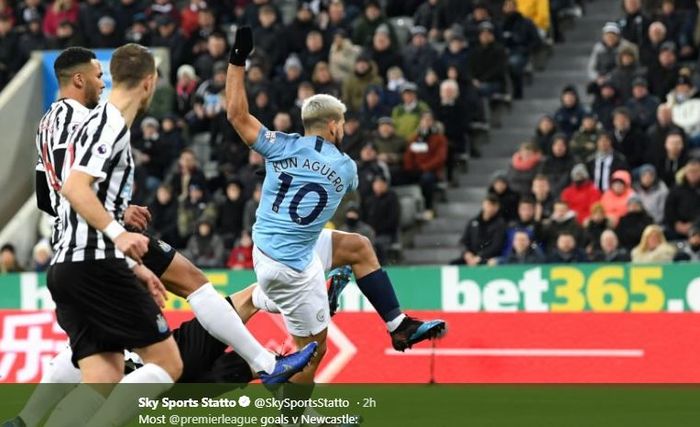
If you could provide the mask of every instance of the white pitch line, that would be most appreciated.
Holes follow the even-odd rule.
[[[388,356],[431,356],[429,355],[444,356],[481,357],[608,357],[637,358],[644,357],[644,349],[550,349],[524,348],[520,349],[512,348],[450,348],[428,349],[418,349],[408,350],[404,353],[398,352],[392,349],[385,349],[384,354]]]

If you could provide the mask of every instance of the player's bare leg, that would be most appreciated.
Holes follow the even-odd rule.
[[[437,338],[443,336],[446,331],[446,323],[441,320],[422,321],[409,317],[402,313],[395,292],[387,274],[382,270],[372,244],[367,238],[356,233],[349,233],[338,231],[332,231],[332,267],[338,267],[348,265],[352,268],[359,288],[372,304],[377,312],[386,323],[392,339],[392,345],[397,350],[402,351],[423,340]],[[337,299],[337,293],[330,289],[329,294]]]

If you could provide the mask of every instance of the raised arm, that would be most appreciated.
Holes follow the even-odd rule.
[[[251,27],[244,26],[237,29],[233,46],[230,53],[225,90],[226,98],[226,108],[228,120],[246,144],[250,145],[254,144],[262,127],[261,123],[253,116],[249,112],[247,97],[245,89],[245,62],[248,56],[253,51],[253,39]]]

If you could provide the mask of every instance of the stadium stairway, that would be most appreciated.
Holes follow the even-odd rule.
[[[513,101],[511,108],[501,116],[502,127],[489,130],[488,143],[481,146],[482,158],[470,160],[466,172],[459,177],[459,187],[446,190],[446,202],[436,205],[436,219],[427,223],[413,236],[413,246],[403,250],[403,263],[412,265],[419,264],[444,264],[459,257],[462,249],[459,241],[468,220],[479,213],[481,201],[493,173],[498,170],[507,170],[512,155],[520,143],[527,141],[533,135],[537,121],[543,114],[552,113],[558,108],[560,91],[565,85],[573,84],[578,88],[581,99],[585,101],[586,69],[589,56],[595,42],[599,39],[603,23],[620,15],[619,2],[600,0],[587,4],[586,14],[577,20],[565,36],[567,42],[556,45],[544,71],[535,74],[531,85],[526,87],[524,99]]]

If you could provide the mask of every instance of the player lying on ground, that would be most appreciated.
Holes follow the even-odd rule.
[[[54,234],[52,243],[56,243],[58,231],[61,227],[61,219],[57,214],[60,198],[60,190],[63,184],[62,170],[69,139],[80,124],[98,104],[103,87],[101,67],[93,52],[85,48],[73,47],[62,51],[54,63],[54,70],[59,86],[59,100],[53,103],[42,119],[36,137],[38,156],[36,171],[36,185],[37,203],[40,209],[54,217]],[[202,325],[214,336],[226,344],[236,347],[240,355],[258,372],[262,372],[263,382],[281,382],[302,368],[308,363],[307,356],[299,357],[292,355],[277,360],[257,342],[243,325],[238,316],[215,290],[204,274],[183,256],[161,241],[149,236],[148,251],[142,258],[144,265],[160,278],[170,292],[187,299]],[[147,208],[131,205],[124,212],[124,224],[131,230],[144,231],[151,219]],[[291,371],[285,371],[282,366],[292,366]]]
[[[312,383],[314,374],[326,350],[325,344],[329,313],[322,263],[313,251],[323,227],[331,218],[345,194],[356,189],[358,183],[356,163],[338,149],[342,140],[345,108],[341,101],[329,95],[316,95],[306,99],[300,112],[306,136],[269,131],[249,111],[245,86],[245,63],[254,46],[251,27],[237,29],[229,60],[225,93],[227,117],[243,141],[266,159],[266,177],[253,231],[255,272],[262,293],[271,299],[282,314],[287,328],[299,348],[312,341],[319,342],[319,349],[309,368],[291,378],[291,382]],[[359,287],[387,324],[395,349],[402,350],[421,340],[441,335],[445,330],[445,322],[440,320],[424,322],[404,316],[388,276],[381,268],[368,241],[355,235],[339,233],[332,233],[333,253],[330,257],[334,265],[351,265]]]
[[[213,397],[243,386],[260,376],[246,362],[241,356],[234,351],[226,352],[227,346],[217,339],[204,329],[198,319],[194,318],[183,323],[173,330],[173,336],[179,349],[183,363],[183,371],[178,383],[219,383],[222,385],[201,390],[208,396]],[[81,381],[80,371],[71,363],[72,353],[70,347],[66,347],[52,359],[41,380],[41,384],[55,384],[49,387],[37,387],[18,416],[3,423],[1,427],[36,427],[61,399]],[[226,298],[227,302],[236,310],[244,324],[258,311],[252,300],[257,285],[253,284],[245,289],[235,293]],[[342,289],[350,278],[348,273],[344,268],[331,273],[328,282],[328,286]],[[143,366],[143,361],[134,353],[126,351],[125,356],[125,374]],[[338,304],[333,296],[329,294],[330,304]]]

